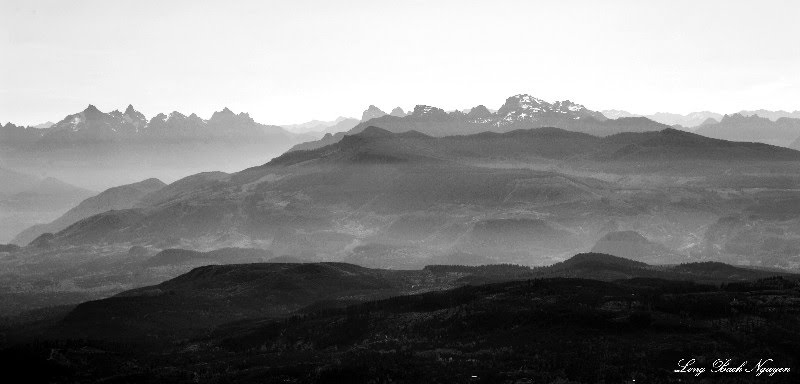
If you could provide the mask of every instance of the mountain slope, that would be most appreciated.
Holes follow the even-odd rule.
[[[763,144],[728,142],[672,129],[656,132],[626,133],[603,137],[551,128],[463,136],[433,137],[416,132],[393,133],[373,126],[332,145],[315,150],[287,152],[264,165],[233,174],[204,173],[184,178],[142,198],[136,207],[85,219],[54,235],[49,244],[78,244],[128,242],[153,244],[180,239],[187,248],[207,249],[222,246],[261,247],[265,244],[277,254],[300,255],[308,252],[328,260],[356,260],[369,266],[415,268],[442,254],[458,253],[490,256],[496,260],[540,265],[592,247],[613,222],[635,224],[640,216],[651,222],[642,234],[668,227],[681,235],[673,244],[687,246],[695,241],[694,222],[714,223],[720,209],[743,209],[748,200],[730,200],[697,189],[724,187],[741,179],[736,175],[727,176],[718,172],[735,162],[757,170],[800,163],[800,152]],[[590,174],[614,171],[627,175],[635,189],[619,191],[619,184],[584,176],[589,169]],[[694,185],[669,185],[672,177],[684,178]],[[646,172],[654,181],[639,178],[637,172]]]
[[[633,133],[623,133],[606,137],[603,141],[604,150],[598,152],[595,156],[599,159],[611,159],[619,161],[640,161],[644,162],[656,160],[683,160],[752,161],[798,161],[800,152],[786,148],[759,143],[731,141],[706,137],[696,133],[692,133],[670,128],[659,132]]]
[[[111,188],[97,195],[85,200],[52,222],[45,224],[37,224],[19,233],[11,242],[15,244],[25,245],[44,233],[53,233],[61,231],[70,225],[88,217],[108,211],[132,208],[146,195],[162,188],[167,185],[157,179],[148,179],[137,183]]]
[[[13,193],[6,195],[0,194],[0,242],[7,242],[15,235],[24,229],[38,222],[44,222],[52,220],[81,201],[96,193],[89,190],[77,187],[54,178],[49,177],[42,179],[25,177],[15,173],[10,173],[7,187]]]

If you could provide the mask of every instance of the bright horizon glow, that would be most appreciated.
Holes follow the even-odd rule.
[[[448,110],[469,108],[481,103],[495,110],[512,94],[527,93],[548,101],[569,99],[594,110],[618,109],[640,114],[660,112],[685,113],[707,110],[730,114],[745,109],[800,110],[800,51],[798,47],[800,2],[794,1],[457,1],[185,1],[34,1],[0,0],[0,122],[27,125],[59,120],[92,104],[106,112],[132,104],[149,118],[160,112],[196,113],[204,119],[224,107],[249,114],[263,124],[294,124],[312,120],[332,120],[339,116],[358,118],[370,103],[387,112],[398,105],[405,110],[423,103]]]

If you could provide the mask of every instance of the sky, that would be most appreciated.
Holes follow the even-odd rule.
[[[450,111],[482,104],[495,109],[509,96],[524,92],[549,101],[570,99],[594,110],[621,109],[636,113],[710,111],[729,113],[745,109],[800,110],[800,0],[729,1],[568,1],[434,1],[313,1],[309,0],[275,1],[82,1],[0,0],[0,121],[26,125],[57,120],[93,104],[103,111],[122,110],[130,103],[149,117],[161,112],[195,113],[205,118],[224,107],[247,113],[266,125],[299,123],[313,119],[332,120],[339,116],[359,117],[370,103],[386,111],[398,106],[407,110],[417,104],[433,105]]]

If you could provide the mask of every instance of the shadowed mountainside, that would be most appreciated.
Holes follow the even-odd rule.
[[[346,262],[366,267],[417,270],[431,264],[471,264],[510,263],[532,266],[549,265],[594,248],[609,233],[635,231],[653,244],[624,241],[605,251],[652,263],[720,261],[735,265],[790,269],[800,267],[800,219],[794,214],[800,182],[798,152],[770,145],[723,141],[672,129],[655,132],[624,133],[602,137],[552,128],[436,138],[416,132],[393,133],[373,126],[330,146],[311,151],[291,151],[266,164],[234,173],[206,172],[189,176],[141,197],[132,208],[113,210],[87,217],[54,234],[41,235],[28,246],[0,258],[0,269],[4,274],[2,311],[14,313],[57,303],[72,303],[103,297],[169,279],[205,263],[260,262],[271,259]],[[208,251],[233,248],[261,249],[242,259],[220,255],[209,257]],[[149,257],[171,248],[186,249],[188,257],[159,257],[146,264]],[[617,271],[610,276],[626,276],[626,271]]]
[[[113,210],[128,209],[134,207],[142,197],[167,185],[157,179],[148,179],[140,182],[111,188],[83,201],[52,222],[45,224],[38,224],[26,229],[14,237],[12,243],[26,245],[39,236],[45,233],[54,233],[62,230],[74,223],[90,216]]]
[[[478,254],[494,253],[494,261],[546,264],[549,258],[590,249],[598,238],[635,215],[652,213],[655,220],[679,220],[663,224],[679,229],[681,219],[670,219],[675,215],[706,215],[706,224],[718,219],[721,210],[739,210],[751,203],[701,191],[696,188],[725,188],[740,182],[742,176],[719,172],[734,163],[755,169],[788,170],[800,160],[800,152],[758,143],[729,142],[671,129],[655,132],[615,134],[604,138],[552,128],[437,138],[414,132],[395,133],[372,127],[332,145],[312,151],[290,151],[266,164],[233,174],[207,173],[190,176],[144,196],[135,208],[108,212],[81,220],[47,239],[47,245],[111,244],[115,243],[158,244],[167,239],[179,239],[183,247],[209,249],[229,246],[256,247],[265,241],[276,254],[322,253],[327,260],[345,260],[349,256],[357,257],[359,246],[379,243],[383,250],[371,249],[378,261],[363,261],[365,266],[419,268],[435,254],[459,252]],[[582,176],[610,172],[631,175],[605,180]],[[686,178],[684,184],[671,184],[674,177]],[[654,209],[675,212],[669,215],[655,214]],[[635,175],[645,171],[652,182]],[[620,181],[636,189],[619,189]],[[428,230],[411,232],[409,225]],[[788,175],[785,182],[800,185]],[[534,170],[538,167],[562,172]]]
[[[41,179],[36,177],[0,168],[0,242],[11,241],[14,236],[24,229],[38,222],[50,221],[62,214],[82,200],[95,193],[51,177]]]

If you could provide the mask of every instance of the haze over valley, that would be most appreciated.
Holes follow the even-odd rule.
[[[1,261],[16,295],[38,295],[44,283],[51,292],[76,298],[100,297],[174,276],[199,264],[187,260],[149,266],[147,259],[170,249],[205,252],[223,249],[249,249],[260,252],[259,261],[273,258],[311,262],[346,262],[373,268],[415,269],[434,264],[514,264],[539,267],[562,261],[577,253],[593,250],[657,264],[715,261],[762,268],[793,270],[800,266],[800,225],[793,209],[798,200],[800,152],[785,147],[742,141],[726,141],[670,127],[640,116],[612,119],[570,101],[550,103],[523,93],[511,97],[494,113],[484,106],[471,107],[467,113],[419,105],[411,111],[388,114],[373,106],[366,109],[360,122],[345,132],[327,133],[319,139],[256,123],[245,114],[222,110],[207,120],[175,113],[146,120],[131,107],[124,112],[103,113],[91,107],[46,129],[18,128],[16,139],[6,143],[14,155],[75,156],[88,163],[106,147],[107,168],[135,181],[96,193],[78,189],[54,192],[64,201],[50,210],[6,230],[7,241],[21,247]],[[146,151],[149,159],[171,165],[170,156],[181,156],[174,174],[185,171],[181,163],[199,149],[194,166],[208,169],[173,181],[124,172],[124,157]],[[230,173],[214,169],[224,156],[233,164],[249,162],[253,165]],[[46,190],[32,179],[11,172],[21,190]],[[761,122],[755,117],[741,117],[739,132],[748,130],[747,122]],[[283,145],[284,154],[270,158],[263,153]],[[144,166],[140,170],[158,175],[161,169]],[[213,257],[200,259],[204,263],[226,263]],[[9,303],[17,311],[32,304]],[[310,140],[289,148],[300,137]]]

